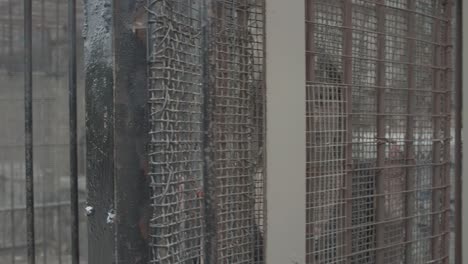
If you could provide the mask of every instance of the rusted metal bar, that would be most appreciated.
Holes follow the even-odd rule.
[[[115,229],[114,237],[115,245],[115,263],[149,263],[148,252],[148,246],[150,237],[148,233],[149,218],[148,213],[150,201],[150,195],[146,188],[150,184],[145,171],[147,156],[146,148],[148,131],[146,129],[149,118],[144,112],[148,101],[147,94],[147,60],[145,47],[140,46],[138,38],[129,26],[128,21],[135,21],[138,9],[145,4],[141,1],[129,0],[116,0],[111,3],[112,24],[111,28],[113,61],[112,69],[113,79],[113,122],[112,126],[114,190],[114,207],[107,212],[107,224],[113,225]],[[115,212],[115,220],[111,217]]]
[[[345,258],[345,263],[351,263],[352,247],[352,203],[350,198],[352,197],[352,179],[353,175],[352,140],[353,139],[352,132],[352,90],[353,86],[352,59],[353,38],[352,33],[353,24],[352,23],[352,0],[344,0],[343,15],[344,16],[343,23],[344,28],[343,31],[344,35],[343,40],[343,59],[344,81],[346,88],[346,152],[345,156],[346,162],[346,171],[344,182],[345,183],[344,190],[344,196],[347,201],[345,207],[345,227],[346,231],[344,235]]]
[[[462,60],[463,50],[462,31],[463,33],[462,22],[462,16],[463,0],[456,0],[456,21],[455,25],[456,29],[455,40],[455,87],[455,94],[454,98],[455,102],[455,124],[454,153],[455,171],[454,180],[455,202],[455,207],[454,211],[455,217],[454,221],[455,229],[455,264],[463,264],[462,253],[462,194],[462,143],[461,139],[462,125],[462,107],[463,85],[463,78],[462,74],[463,70],[463,65]]]
[[[439,116],[441,112],[441,93],[433,93],[433,103],[432,108],[434,117],[433,118],[433,145],[432,158],[434,163],[440,162],[441,156],[441,147],[442,143],[440,140],[441,132],[441,117]],[[432,226],[431,253],[432,259],[436,259],[440,258],[441,243],[439,234],[440,232],[440,214],[434,214],[432,217]],[[435,189],[440,185],[441,179],[441,165],[434,165],[432,172],[432,185]],[[432,193],[432,202],[431,206],[433,212],[440,211],[441,207],[440,200],[441,196],[439,190],[434,190]],[[432,84],[432,90],[435,91],[439,90],[441,84],[440,77],[440,70],[436,68],[433,69]],[[440,66],[441,54],[441,49],[440,45],[434,45],[433,52],[433,60],[435,67]],[[433,37],[435,43],[440,43],[440,21],[435,19],[433,26]],[[436,4],[433,5],[434,10],[434,14],[436,17],[440,6]]]
[[[306,82],[315,82],[315,57],[316,55],[314,33],[314,28],[315,24],[311,23],[306,23],[306,51],[311,51],[306,53]],[[306,0],[306,9],[305,7],[307,21],[315,22],[315,13],[314,0]]]
[[[452,47],[451,43],[452,35],[452,28],[451,24],[452,20],[452,0],[446,0],[442,3],[444,12],[442,16],[448,20],[445,23],[444,31],[442,37],[442,42],[444,46],[442,50],[442,64],[445,69],[443,72],[444,76],[443,81],[443,88],[445,88],[444,101],[445,99],[443,112],[444,110],[445,119],[443,135],[443,139],[444,149],[443,158],[445,162],[441,185],[450,185],[451,181],[451,172],[450,174],[451,166],[451,133],[452,127],[451,122],[452,100]],[[451,195],[450,188],[443,189],[443,210],[445,210],[442,222],[444,226],[442,231],[444,233],[442,241],[444,254],[440,257],[444,258],[442,263],[449,264],[450,248],[450,229],[451,225],[450,220],[450,203]]]
[[[374,58],[366,57],[361,57],[360,60],[368,61],[370,62],[374,62],[378,61],[379,62],[396,64],[405,65],[409,65],[410,63],[405,62],[396,60],[392,60],[383,58],[382,60],[378,60]],[[426,68],[444,70],[444,66],[435,66],[431,64],[426,64],[412,63],[413,66],[426,67]],[[425,42],[432,45],[444,45],[443,43],[429,42]],[[325,55],[334,56],[327,53],[323,53],[315,52],[315,55]],[[359,30],[362,32],[370,33],[374,34],[376,33],[371,31]],[[393,35],[393,37],[398,37],[398,35]],[[443,91],[439,91],[439,93],[443,93]],[[353,31],[360,31],[358,30],[354,30],[353,28]],[[390,35],[384,34],[387,36],[392,36]],[[341,55],[334,55],[338,56],[342,57]],[[308,51],[307,51],[307,53],[312,53]],[[374,86],[370,86],[368,87],[372,87]],[[419,43],[419,38],[418,41]],[[392,88],[395,89],[397,88]]]
[[[147,263],[149,237],[148,233],[149,211],[149,193],[147,188],[149,184],[145,171],[146,159],[145,147],[148,133],[145,124],[149,119],[145,111],[146,102],[147,64],[146,49],[141,46],[129,23],[135,19],[136,10],[144,3],[140,1],[128,0],[89,0],[84,3],[87,25],[85,33],[86,37],[85,51],[86,83],[86,118],[87,162],[88,205],[95,212],[89,215],[88,224],[89,262],[94,263]]]
[[[212,75],[211,71],[210,62],[213,53],[210,49],[210,44],[213,39],[214,31],[217,25],[214,25],[210,18],[210,14],[214,13],[219,15],[219,7],[211,0],[202,0],[201,11],[202,35],[202,41],[201,45],[202,53],[202,66],[203,118],[203,137],[202,141],[203,159],[203,184],[204,192],[205,234],[204,241],[205,263],[210,264],[218,263],[218,246],[216,242],[218,239],[218,218],[216,213],[218,201],[216,197],[216,185],[214,161],[213,140],[213,135],[210,131],[214,114],[213,87],[216,85],[210,76]]]
[[[8,65],[10,65],[12,64],[13,56],[13,18],[12,20],[13,12],[13,0],[8,0]],[[8,66],[8,68],[11,72],[11,66]]]
[[[55,32],[55,37],[57,42],[59,42],[60,38],[60,26],[59,28],[60,20],[60,8],[61,0],[56,0],[55,5],[55,25],[56,23]],[[54,70],[56,74],[56,76],[58,76],[60,71],[59,62],[60,64],[60,56],[57,54],[55,57],[55,61],[50,63],[55,63],[55,68]]]
[[[11,230],[15,230],[16,226],[15,212],[14,208],[16,208],[15,201],[15,188],[14,181],[16,174],[12,172],[12,178],[10,181],[10,187],[9,185],[10,191],[10,209],[9,207],[10,214],[11,226]],[[11,242],[13,250],[12,249],[11,256],[11,263],[14,264],[16,263],[16,249],[15,251],[16,243],[16,236],[15,232],[11,232]]]
[[[384,0],[378,0],[376,6],[377,32],[381,33],[377,37],[377,56],[376,79],[376,84],[378,87],[376,97],[377,117],[376,115],[377,133],[376,138],[381,139],[386,138],[385,133],[385,121],[386,119],[384,114],[385,110],[384,101],[385,90],[382,88],[386,86],[385,67],[385,62],[382,61],[385,59],[385,12]],[[376,229],[376,263],[383,263],[384,249],[385,217],[385,196],[383,195],[385,191],[384,180],[385,182],[385,173],[383,169],[385,165],[385,149],[388,142],[384,142],[381,140],[377,140],[377,167],[375,181],[376,194],[379,195],[376,199],[376,219],[377,223],[375,227]]]
[[[261,108],[262,117],[261,126],[262,126],[260,138],[261,146],[262,165],[263,165],[262,171],[263,171],[261,179],[262,183],[262,196],[261,202],[263,206],[261,216],[261,222],[263,229],[263,242],[261,246],[262,254],[262,259],[263,263],[266,263],[267,236],[268,233],[267,226],[268,215],[267,210],[268,206],[267,197],[267,172],[268,174],[266,163],[267,162],[266,158],[267,152],[266,143],[267,135],[266,137],[267,120],[266,115],[267,111],[266,94],[267,80],[266,63],[267,65],[266,59],[267,49],[266,45],[267,41],[266,32],[266,26],[267,22],[266,17],[267,10],[266,5],[266,1],[263,1],[261,10],[263,15],[261,20],[263,25],[262,38],[262,73],[261,72],[262,79],[262,89],[260,94],[262,99],[262,104]]]
[[[310,23],[306,23],[305,27],[306,31],[306,99],[310,97],[311,92],[307,85],[315,82],[315,49],[314,28],[315,24]],[[316,262],[314,243],[315,243],[313,239],[306,239],[306,262],[312,264]],[[305,16],[308,21],[315,21],[315,11],[314,0],[305,0]],[[306,127],[307,131],[314,131],[314,122],[307,115],[311,111],[310,106],[307,102],[306,104]],[[313,236],[314,228],[314,223],[309,223],[306,219],[306,238],[312,234]],[[309,136],[306,136],[306,144],[310,144],[311,140]],[[314,161],[313,152],[307,155],[311,155],[307,158]],[[309,188],[310,180],[306,178],[306,188]],[[308,202],[310,193],[306,190],[306,199]],[[337,245],[341,243],[342,238],[337,238]],[[308,172],[306,168],[306,177],[308,177]],[[307,218],[310,212],[306,212]],[[308,251],[312,248],[311,252]]]
[[[380,33],[373,30],[365,29],[367,28],[353,28],[353,32],[366,33],[373,33],[371,34]],[[385,35],[391,37],[396,37],[407,40],[411,38],[405,37],[401,35],[388,32],[385,32]],[[424,39],[416,38],[416,37],[412,39],[416,39],[421,43],[432,44],[440,44],[435,42]],[[322,23],[318,22],[317,22],[306,20],[306,24],[310,24],[319,25]],[[343,26],[338,24],[339,25],[327,25],[327,27],[334,28],[343,28]],[[407,64],[403,61],[394,61],[392,62],[397,62],[403,64]],[[408,15],[413,13],[409,11],[407,11]],[[362,58],[365,59],[372,59],[370,58]],[[309,52],[311,51],[306,51]]]
[[[47,215],[46,209],[44,206],[42,209],[42,217],[39,218],[42,218],[42,232],[43,240],[47,241],[47,226],[48,228]],[[47,264],[48,255],[47,248],[47,243],[43,243],[42,246],[42,262],[43,264]],[[46,203],[46,194],[48,190],[47,189],[48,185],[46,184],[42,184],[41,192],[42,194],[42,203]],[[47,177],[43,177],[44,181],[48,181]],[[35,208],[37,211],[37,204],[36,202]],[[50,126],[50,123],[47,123],[47,126]]]
[[[35,256],[34,207],[34,183],[33,160],[33,98],[32,59],[32,0],[25,0],[24,3],[24,70],[24,79],[25,127],[25,151],[26,195],[27,237],[27,246],[28,244],[27,256],[28,264],[35,264]]]
[[[44,59],[46,56],[46,46],[45,32],[46,28],[45,23],[45,0],[41,0],[40,7],[40,24],[41,22],[40,29],[40,33],[41,37],[40,39],[41,45],[40,43],[41,53],[41,63],[44,63]]]
[[[408,115],[406,119],[405,152],[405,161],[406,165],[411,165],[415,164],[414,143],[414,119],[413,115],[415,111],[415,93],[412,89],[416,87],[414,72],[415,70],[413,65],[415,58],[416,43],[415,38],[415,17],[412,13],[407,13],[408,33],[408,46],[407,50],[408,58],[408,83],[407,106],[407,111]],[[405,222],[405,241],[411,241],[413,236],[412,231],[414,219],[410,217],[414,214],[414,200],[415,202],[414,192],[409,192],[405,194],[405,217],[409,218]],[[408,166],[405,171],[405,181],[406,183],[405,190],[413,190],[415,185],[415,179],[414,168]],[[405,249],[405,263],[412,263],[412,243],[407,243]],[[411,11],[415,11],[415,0],[407,0],[408,9]]]
[[[3,19],[7,21],[6,23],[2,23],[1,28],[1,38],[2,40],[6,40],[8,43],[8,21],[7,19]],[[8,44],[1,46],[1,49],[0,53],[3,55],[8,55]],[[4,61],[0,62],[3,64],[6,64],[6,62]]]
[[[213,190],[215,186],[214,178],[212,178],[213,162],[213,154],[210,150],[211,135],[209,134],[209,130],[211,123],[212,107],[210,86],[211,87],[209,68],[210,56],[209,52],[210,30],[210,24],[208,16],[208,8],[211,8],[211,0],[202,0],[200,9],[202,37],[201,44],[202,78],[202,83],[203,101],[202,108],[203,114],[202,123],[203,138],[202,136],[203,170],[203,192],[205,196],[204,199],[204,217],[205,217],[203,245],[204,251],[204,262],[208,264],[212,263],[216,263],[217,258],[216,237],[217,230],[215,209],[216,207]]]

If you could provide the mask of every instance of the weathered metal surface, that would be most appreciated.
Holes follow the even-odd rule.
[[[87,197],[87,203],[95,208],[95,213],[88,218],[88,250],[90,263],[115,263],[115,227],[106,223],[107,212],[114,208],[114,103],[114,81],[112,43],[112,12],[111,8],[112,0],[87,0],[84,4],[85,19],[84,38],[85,36],[86,110],[87,170],[86,168],[88,193]]]
[[[455,107],[455,120],[454,157],[455,168],[454,175],[454,180],[455,206],[454,210],[455,240],[454,258],[455,264],[463,264],[462,251],[462,235],[463,231],[462,216],[462,142],[461,138],[462,124],[463,77],[462,71],[463,67],[462,56],[463,58],[463,44],[462,37],[463,27],[462,29],[463,4],[463,0],[455,0],[455,22],[455,56],[455,89],[454,101]]]
[[[344,241],[342,242],[345,248],[344,252],[341,257],[345,263],[351,263],[351,255],[353,251],[352,235],[352,191],[353,185],[352,181],[353,155],[352,135],[353,127],[352,113],[353,97],[352,98],[353,90],[353,66],[352,68],[353,60],[352,56],[353,54],[353,8],[352,1],[343,1],[343,24],[344,28],[343,33],[343,48],[342,69],[344,78],[343,80],[346,96],[346,129],[346,141],[347,143],[345,151],[346,162],[345,163],[346,172],[344,182],[345,193],[344,198],[346,200],[345,209],[345,224]],[[331,69],[331,74],[338,74]],[[332,76],[331,81],[335,81]],[[341,80],[336,80],[336,82],[341,82]]]
[[[138,39],[132,28],[138,10],[142,9],[143,1],[131,0],[113,1],[113,51],[114,63],[113,67],[114,81],[113,99],[114,103],[114,122],[113,126],[114,132],[114,180],[115,228],[116,258],[115,263],[136,264],[148,263],[148,246],[149,238],[146,232],[149,219],[149,181],[146,174],[147,160],[148,121],[149,117],[147,109],[147,63],[145,43]]]
[[[416,86],[415,75],[415,69],[414,65],[415,59],[415,54],[412,52],[408,52],[408,61],[409,63],[407,72],[408,78],[407,107],[408,115],[406,119],[405,152],[406,165],[410,165],[406,168],[405,175],[406,190],[413,190],[415,185],[415,169],[411,166],[415,164],[414,135],[414,118],[413,116],[415,112],[415,94],[414,90]],[[414,206],[415,196],[413,193],[408,193],[405,199],[405,212],[404,216],[406,217],[405,224],[405,241],[412,241],[413,237],[412,233],[412,229],[414,225],[414,221],[410,218],[415,212]],[[408,50],[415,50],[416,46],[415,34],[416,28],[414,16],[409,15],[407,18],[408,24],[407,37],[408,35]],[[412,243],[408,243],[405,247],[405,263],[412,263]],[[409,11],[415,11],[416,4],[416,0],[407,0],[407,6]]]
[[[376,31],[378,32],[376,46],[377,50],[376,65],[376,71],[375,86],[377,87],[376,92],[376,108],[377,112],[375,116],[377,129],[376,137],[377,145],[377,154],[375,183],[376,199],[377,200],[376,207],[376,255],[375,259],[376,263],[384,263],[384,244],[386,223],[385,222],[386,217],[385,200],[385,192],[386,172],[383,170],[386,162],[386,153],[387,145],[391,143],[386,139],[386,120],[387,118],[385,114],[385,89],[387,80],[386,75],[385,50],[386,52],[386,38],[385,34],[386,18],[385,13],[384,0],[377,0],[375,7],[377,23]]]
[[[442,98],[441,75],[442,55],[443,49],[441,46],[441,20],[435,20],[432,28],[433,42],[436,43],[433,47],[433,63],[434,67],[432,69],[432,112],[433,116],[432,120],[433,124],[433,148],[432,157],[434,165],[432,168],[432,186],[433,190],[431,195],[432,201],[431,205],[432,209],[432,214],[431,227],[432,231],[431,242],[431,258],[437,260],[441,257],[441,250],[442,246],[441,235],[441,230],[442,200],[441,190],[439,188],[442,183],[442,166],[441,162],[442,152],[442,128]],[[434,8],[432,10],[432,15],[437,17],[441,10]]]
[[[89,253],[90,263],[125,263],[134,264],[147,262],[147,240],[146,227],[149,215],[147,211],[148,201],[145,152],[147,119],[146,110],[146,60],[144,44],[140,42],[132,30],[136,13],[142,2],[128,0],[119,1],[89,1],[85,2],[86,18],[86,46],[87,96],[88,184],[88,204],[94,208],[95,213],[89,216]]]
[[[35,264],[35,246],[34,195],[34,181],[33,158],[33,75],[32,30],[32,0],[26,0],[24,3],[24,79],[24,102],[25,106],[24,110],[25,116],[25,164],[26,188],[25,193],[26,197],[27,227],[27,246],[28,264]]]

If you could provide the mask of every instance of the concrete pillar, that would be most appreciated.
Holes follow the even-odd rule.
[[[266,0],[266,37],[267,115],[266,146],[267,194],[266,263],[272,264],[305,263],[305,249],[306,223],[305,207],[306,199],[305,194],[306,186],[305,177],[306,159],[305,82],[305,32],[304,1]]]

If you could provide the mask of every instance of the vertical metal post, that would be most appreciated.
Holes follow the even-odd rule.
[[[463,4],[458,7],[458,14],[462,14],[460,20],[461,26],[459,30],[461,34],[456,36],[461,40],[458,40],[460,53],[456,56],[462,61],[458,63],[462,65],[459,70],[460,76],[458,76],[459,82],[457,89],[460,92],[456,95],[462,95],[462,101],[456,106],[461,110],[466,110],[466,106],[468,106],[468,92],[462,92],[462,90],[468,83],[468,78],[463,76],[468,76],[468,57],[465,48],[468,44],[468,17],[465,15],[468,14],[468,5],[466,1],[460,0]],[[460,223],[460,229],[458,230],[461,237],[459,239],[459,256],[457,264],[461,264],[467,261],[468,257],[468,228],[461,228],[462,222],[468,220],[468,202],[463,202],[463,199],[467,200],[468,194],[467,192],[468,188],[468,175],[467,166],[461,164],[468,164],[468,155],[464,154],[461,155],[460,174],[458,181],[461,182],[461,187],[458,194],[460,213],[459,219]],[[467,142],[468,138],[468,129],[465,127],[459,126],[460,134],[460,138],[461,148],[458,154],[468,153],[468,146]],[[464,125],[468,124],[468,114],[464,114],[459,111],[461,120],[460,125]]]
[[[79,239],[78,188],[78,164],[77,131],[77,67],[76,32],[76,0],[68,0],[68,27],[69,32],[68,41],[68,54],[69,58],[68,73],[69,105],[69,137],[70,143],[70,190],[71,212],[71,258],[72,264],[79,264]]]
[[[113,101],[112,111],[114,116],[111,127],[113,140],[113,183],[114,208],[115,218],[105,222],[114,226],[115,258],[115,263],[148,263],[148,247],[151,237],[147,232],[146,214],[149,209],[150,199],[147,189],[150,183],[141,165],[146,162],[147,153],[145,153],[148,132],[145,128],[149,118],[145,113],[141,114],[141,109],[145,109],[148,101],[147,94],[147,64],[146,49],[138,44],[138,40],[128,21],[135,21],[138,8],[143,8],[143,1],[125,0],[111,1],[110,10],[112,16],[111,29],[112,58],[113,58],[112,72],[114,83],[111,97]]]
[[[57,53],[55,56],[55,73],[57,78],[58,78],[60,70],[59,64],[60,62],[60,49],[58,43],[59,43],[60,31],[60,6],[61,0],[56,0],[55,9],[56,28],[55,30],[56,40],[55,42],[56,44],[54,48],[55,48]]]
[[[305,0],[306,33],[306,101],[309,96],[307,93],[311,92],[307,85],[309,85],[316,81],[315,78],[315,56],[316,56],[314,31],[315,13],[315,0]],[[310,239],[306,239],[306,262],[312,264],[316,263],[314,248],[314,241]],[[307,225],[306,230],[306,237],[313,233],[313,224],[309,223],[309,212],[306,212],[307,217],[306,222]],[[314,122],[307,119],[307,124],[306,129],[309,131],[313,131],[314,127]],[[306,191],[306,196],[307,202],[309,199],[308,195],[310,195],[308,191]],[[309,135],[306,135],[306,145],[309,141]],[[311,183],[306,180],[307,189]],[[313,160],[313,157],[308,156],[308,159]],[[336,241],[339,245],[341,238]],[[306,104],[306,110],[311,106],[307,105]],[[308,155],[311,155],[309,152]]]
[[[7,68],[11,70],[11,66],[13,62],[13,18],[12,20],[13,12],[13,0],[9,0],[8,3],[8,22],[9,20],[8,27],[8,63]]]
[[[45,0],[41,0],[41,10],[40,8],[41,16],[41,23],[40,30],[41,38],[40,49],[41,47],[40,62],[41,64],[44,63],[44,59],[46,55],[45,38],[45,28],[46,30],[45,21]]]
[[[8,33],[7,31],[8,25],[7,23],[3,23],[1,26],[1,33],[2,43],[5,39],[6,41],[8,37],[7,35]],[[1,50],[0,48],[0,53],[3,57],[6,54],[8,54],[8,45],[2,45]],[[2,61],[1,63],[0,61],[0,65],[3,64],[7,65],[8,64],[4,61]]]
[[[114,208],[114,134],[113,128],[114,124],[114,106],[113,93],[114,85],[112,43],[111,33],[112,25],[111,20],[108,15],[113,2],[109,0],[89,0],[84,2],[85,18],[88,26],[85,30],[85,65],[86,81],[85,85],[86,107],[86,114],[87,166],[86,170],[87,194],[87,203],[94,208],[94,213],[88,217],[88,254],[90,263],[111,263],[115,262],[114,250],[115,246],[114,226],[107,218]]]
[[[463,81],[463,63],[462,59],[463,53],[463,40],[462,36],[463,32],[462,24],[463,6],[463,0],[456,0],[456,13],[455,56],[455,94],[454,98],[455,102],[455,135],[454,144],[455,180],[454,184],[455,192],[455,217],[454,221],[455,227],[455,264],[463,264],[462,253],[462,202],[462,145],[461,135],[462,129],[462,115]]]
[[[48,227],[47,218],[47,206],[43,206],[42,209],[42,233],[43,239],[44,241],[48,241],[47,232],[47,225]],[[42,246],[42,263],[47,264],[47,250],[48,246],[47,243],[43,243]],[[42,199],[42,204],[44,205],[48,202],[46,201],[47,185],[43,182],[41,187]],[[48,174],[46,171],[46,175],[43,176],[43,180],[44,182],[48,180],[47,178]],[[50,126],[50,123],[47,123],[47,126]]]
[[[436,1],[433,5],[434,10],[433,12],[435,17],[434,21],[433,32],[434,51],[433,58],[432,94],[433,102],[432,121],[433,119],[433,153],[432,160],[433,164],[432,177],[432,229],[431,250],[432,260],[436,260],[439,259],[441,246],[440,235],[440,212],[442,207],[440,200],[440,189],[439,191],[441,176],[441,149],[442,145],[441,138],[441,96],[439,88],[441,84],[440,80],[440,76],[441,42],[439,37],[440,33],[440,22],[438,14],[439,7]]]
[[[386,146],[385,133],[385,121],[386,119],[384,115],[385,111],[384,101],[386,81],[385,72],[385,34],[385,19],[384,0],[378,0],[376,5],[377,21],[377,66],[376,70],[377,102],[377,114],[376,118],[377,130],[377,168],[375,180],[376,190],[376,197],[377,201],[376,206],[376,258],[376,263],[383,263],[384,252],[383,245],[384,247],[385,217],[385,184],[385,174],[384,170],[385,162],[385,150]]]
[[[127,0],[88,0],[84,4],[87,24],[85,50],[86,88],[86,109],[87,165],[88,205],[94,209],[88,220],[89,259],[91,263],[148,263],[148,248],[150,237],[147,227],[147,221],[150,216],[145,216],[149,209],[148,179],[141,166],[146,162],[144,153],[140,152],[145,149],[147,132],[143,124],[149,120],[145,113],[141,113],[148,101],[146,84],[148,80],[146,75],[147,67],[146,49],[138,44],[138,40],[130,25],[136,18],[136,10],[143,7],[143,2]]]
[[[413,233],[412,235],[414,208],[414,183],[415,179],[414,168],[415,163],[414,148],[414,128],[415,98],[415,91],[416,86],[414,72],[415,54],[416,50],[415,31],[415,17],[414,13],[415,9],[415,0],[407,0],[408,12],[407,11],[408,27],[407,39],[408,45],[407,51],[408,57],[408,68],[407,72],[408,76],[407,111],[405,143],[405,160],[407,167],[405,171],[405,178],[406,184],[405,188],[406,192],[405,201],[405,241],[409,242],[405,245],[405,259],[406,263],[412,263],[412,241]]]
[[[346,89],[346,155],[346,167],[344,196],[346,201],[345,210],[345,230],[344,239],[346,264],[351,262],[352,246],[352,184],[353,170],[352,147],[352,87],[353,83],[352,62],[352,47],[353,43],[352,30],[353,25],[352,22],[352,0],[344,0],[344,10],[343,14],[344,18],[343,31],[344,35],[343,42],[343,58],[344,82]]]
[[[13,164],[12,164],[11,168],[11,172],[10,187],[9,185],[10,191],[10,210],[11,216],[10,214],[11,224],[11,235],[12,251],[11,256],[12,258],[10,263],[15,264],[16,260],[16,236],[15,229],[16,231],[15,212],[15,187],[14,183],[16,178],[15,168]]]
[[[8,167],[12,168],[12,163],[8,162],[6,166],[2,166],[3,168],[0,167],[0,185],[1,190],[0,191],[2,194],[2,201],[8,201],[9,195],[11,195],[12,190],[7,185],[8,181],[8,177],[11,179],[12,174],[10,169],[10,176],[8,176],[7,177],[8,173],[6,172]],[[7,204],[6,202],[4,203],[5,207],[4,211],[5,213],[3,217],[2,216],[3,221],[2,222],[4,223],[1,229],[3,229],[0,231],[4,234],[3,235],[2,243],[5,245],[8,238],[7,233],[8,235],[7,231],[12,229],[11,228],[12,223],[11,221],[10,226],[7,222],[8,217],[8,213],[12,213],[13,209],[8,210],[6,206]],[[7,160],[5,157],[6,152],[5,154],[1,155],[2,160]],[[7,256],[4,256],[0,259],[8,259]],[[10,180],[10,185],[12,181]],[[9,255],[12,256],[12,254]]]
[[[442,208],[443,212],[442,216],[443,230],[443,237],[442,241],[443,245],[443,263],[448,264],[450,255],[450,197],[450,191],[451,175],[450,171],[451,167],[451,130],[452,92],[452,51],[451,39],[452,37],[452,0],[448,0],[445,2],[444,13],[442,14],[443,22],[446,25],[442,37],[442,45],[444,45],[442,51],[442,64],[444,77],[443,80],[443,85],[445,89],[444,97],[445,103],[444,101],[443,118],[445,119],[445,123],[443,131],[444,157],[443,156],[444,164],[444,170],[442,174],[443,194],[443,204]]]
[[[58,252],[58,264],[62,264],[62,246],[61,248],[62,242],[62,213],[61,206],[57,206],[56,208],[57,216],[57,230],[58,240],[57,238],[58,244],[57,250]],[[56,0],[55,9],[56,28],[55,35],[56,39],[56,43],[59,43],[60,33],[59,29],[60,27],[60,4],[61,0]],[[60,66],[59,68],[60,58],[59,47],[60,46],[56,45],[55,48],[57,51],[55,62],[55,72],[58,86],[60,86],[59,76]],[[58,196],[56,193],[55,198],[56,202],[60,201],[59,200]],[[59,177],[56,177],[55,184],[57,184],[57,178]]]
[[[217,254],[216,237],[217,233],[216,216],[215,207],[216,209],[215,192],[215,184],[213,176],[213,151],[210,151],[211,147],[211,136],[209,132],[212,109],[211,89],[210,72],[210,64],[209,43],[211,31],[211,26],[208,15],[210,12],[207,10],[212,8],[211,0],[202,0],[200,9],[202,37],[201,50],[202,75],[203,111],[202,131],[203,131],[202,143],[203,163],[203,191],[205,195],[204,204],[205,223],[204,230],[204,253],[205,263],[209,264],[213,264],[217,262]]]
[[[314,37],[315,17],[315,11],[314,0],[306,0],[306,9],[305,7],[306,13],[306,82],[315,82],[315,41]]]
[[[40,30],[41,38],[40,42],[41,53],[38,60],[39,60],[40,64],[50,66],[44,62],[46,52],[45,41],[45,31],[46,27],[45,22],[45,0],[41,0],[41,5],[40,9],[41,15],[41,21]],[[46,233],[47,227],[47,213],[46,215],[47,208],[44,206],[42,209],[42,231],[43,239],[47,242],[47,231]],[[48,171],[44,175],[42,186],[42,202],[45,206],[46,202],[46,198],[47,186],[45,183],[49,179]],[[47,263],[47,243],[42,243],[42,252],[43,256],[42,261],[45,264]],[[50,129],[51,125],[49,119],[47,118],[44,121],[46,127]],[[49,145],[49,141],[44,137],[45,142]],[[47,131],[45,136],[46,138],[48,135]],[[48,117],[49,115],[46,113]]]
[[[12,245],[11,260],[11,264],[15,264],[16,260],[16,237],[15,230],[16,226],[15,213],[15,201],[14,182],[16,174],[14,171],[14,167],[12,163],[11,169],[10,190],[10,210],[11,216],[10,214],[11,226],[11,241]],[[13,22],[12,18],[13,12],[13,0],[9,0],[8,3],[8,62],[7,69],[11,70],[12,61],[13,55]]]
[[[28,264],[35,264],[35,246],[34,223],[34,187],[33,164],[33,111],[32,74],[32,0],[25,0],[24,3],[24,87],[25,119],[25,161],[26,183],[26,196],[27,236],[27,246]]]

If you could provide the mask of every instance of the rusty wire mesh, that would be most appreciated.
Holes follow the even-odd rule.
[[[307,229],[306,238],[308,263],[448,263],[449,253],[450,159],[451,67],[451,0],[326,0],[306,0],[307,56],[306,112],[307,128]]]
[[[150,172],[152,195],[152,217],[150,223],[151,263],[198,263],[203,259],[216,263],[263,263],[263,188],[264,184],[263,155],[263,102],[264,98],[263,61],[263,1],[233,1],[165,0],[149,2],[149,82],[151,117],[150,164]]]
[[[200,48],[201,42],[201,24],[199,7],[187,1],[156,1],[149,7],[154,15],[150,17],[149,84],[151,115],[150,120],[151,126],[150,134],[151,138],[149,154],[153,215],[150,223],[152,263],[188,263],[201,257],[203,224],[201,219],[203,210],[201,201],[203,160],[202,151],[202,100]]]
[[[216,0],[211,3],[213,12],[209,53],[210,58],[214,63],[209,71],[211,92],[210,97],[208,116],[211,126],[209,147],[212,151],[213,165],[209,173],[215,180],[215,188],[212,197],[216,213],[214,230],[216,230],[217,263],[251,263],[254,257],[255,243],[257,233],[255,218],[255,209],[257,170],[257,163],[260,151],[259,145],[257,120],[258,116],[256,104],[262,88],[262,34],[261,30],[263,21],[261,1],[226,1]]]

